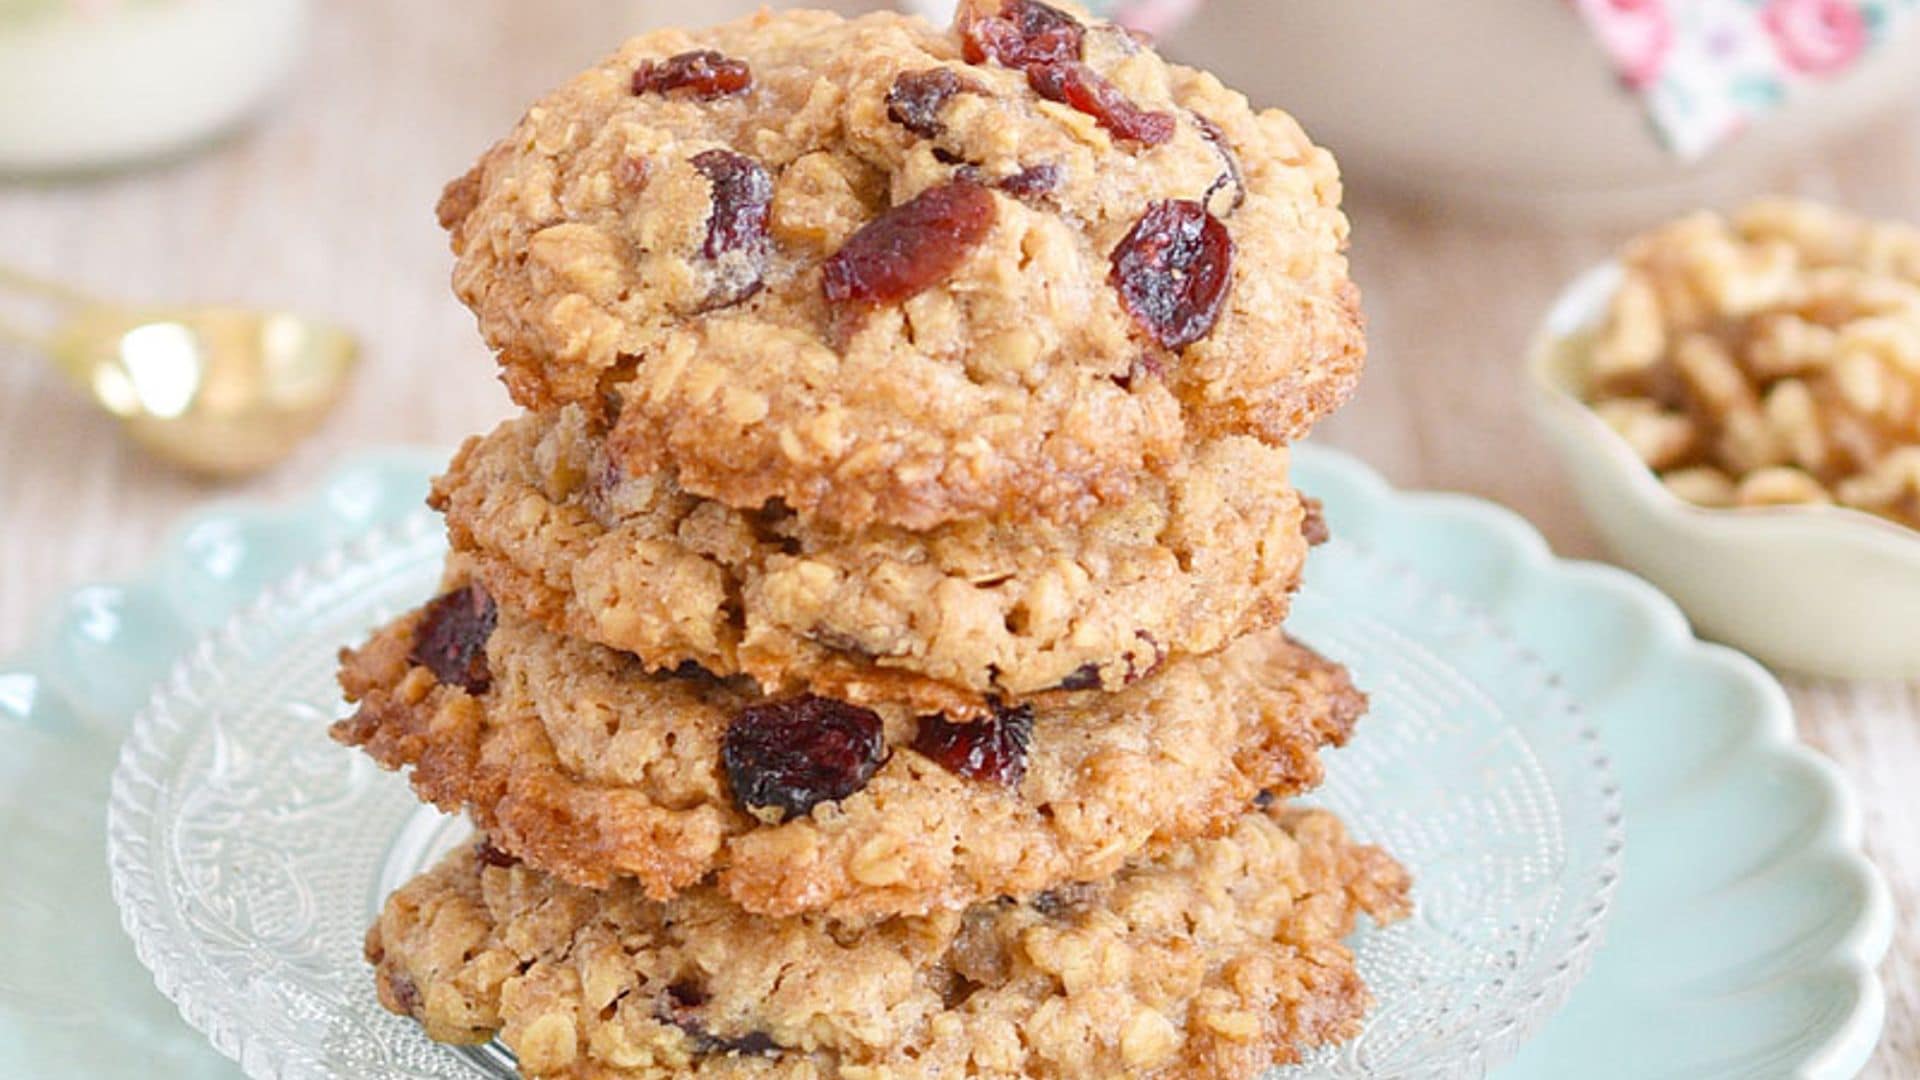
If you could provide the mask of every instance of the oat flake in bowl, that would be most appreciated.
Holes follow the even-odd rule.
[[[1623,254],[1624,277],[1594,342],[1585,390],[1593,408],[1680,497],[1708,507],[1838,504],[1920,528],[1920,228],[1868,221],[1814,203],[1773,200],[1752,204],[1729,219],[1707,212],[1688,217],[1638,238]]]
[[[1812,203],[1773,200],[1752,204],[1729,218],[1703,213],[1669,224],[1632,242],[1619,259],[1575,281],[1549,314],[1529,358],[1537,418],[1562,453],[1590,518],[1619,560],[1672,593],[1701,630],[1785,668],[1842,676],[1920,677],[1920,280],[1920,229],[1876,223]]]

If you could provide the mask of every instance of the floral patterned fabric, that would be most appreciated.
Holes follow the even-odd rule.
[[[1203,0],[1089,0],[1087,6],[1097,14],[1124,25],[1158,37],[1166,34],[1183,22]]]
[[[1689,159],[1704,154],[1785,101],[1800,86],[1834,78],[1848,71],[1862,56],[1890,36],[1900,22],[1920,9],[1920,0],[1573,0],[1628,87],[1641,96],[1657,132],[1676,153]]]

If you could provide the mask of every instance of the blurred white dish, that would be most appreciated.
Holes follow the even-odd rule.
[[[1402,0],[1276,3],[1271,0],[1205,0],[1161,45],[1173,59],[1208,69],[1259,105],[1285,108],[1340,159],[1344,173],[1355,183],[1492,211],[1512,210],[1578,220],[1659,216],[1752,193],[1770,167],[1854,129],[1920,85],[1920,18],[1863,58],[1844,77],[1806,88],[1775,113],[1699,163],[1680,162],[1660,144],[1637,96],[1623,89],[1610,63],[1572,4],[1522,0],[1471,0],[1461,3],[1407,3]],[[951,17],[954,0],[908,0],[902,6],[940,23]]]
[[[1338,3],[1272,3],[1267,0],[1208,0],[1164,45],[1170,55],[1208,68],[1261,105],[1277,105],[1293,113],[1317,141],[1333,150],[1352,180],[1467,205],[1585,218],[1666,213],[1744,193],[1767,167],[1850,130],[1899,98],[1920,79],[1920,20],[1864,58],[1845,77],[1812,87],[1701,163],[1683,164],[1659,143],[1636,95],[1626,91],[1572,4],[1521,0],[1409,4],[1394,0],[1344,0]]]
[[[310,0],[176,0],[164,3],[93,5],[29,5],[0,14],[0,173],[27,174],[94,170],[157,157],[215,136],[246,117],[281,82],[297,58],[310,15]]]
[[[1848,677],[1920,678],[1920,532],[1859,511],[1827,506],[1709,509],[1680,500],[1580,398],[1587,338],[1598,325],[1621,276],[1618,264],[1607,263],[1579,277],[1552,307],[1530,348],[1527,366],[1535,419],[1559,451],[1589,518],[1619,561],[1665,590],[1686,611],[1700,632],[1746,650],[1769,664],[1817,674]]]

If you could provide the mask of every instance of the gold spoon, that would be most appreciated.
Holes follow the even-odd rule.
[[[0,320],[0,336],[47,354],[82,389],[116,418],[135,441],[165,460],[195,472],[224,478],[245,475],[281,461],[319,424],[341,397],[360,356],[358,340],[343,328],[285,313],[226,307],[141,308],[102,302],[64,285],[0,265],[0,290],[31,294],[65,311],[52,330],[41,335]]]

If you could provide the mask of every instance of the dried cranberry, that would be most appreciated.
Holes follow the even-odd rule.
[[[718,682],[719,677],[696,661],[688,659],[682,661],[673,667],[660,669],[659,674],[672,679],[700,682]]]
[[[520,860],[513,855],[495,846],[489,838],[483,837],[474,848],[476,860],[483,865],[498,868],[510,868],[518,864]]]
[[[683,980],[668,986],[664,999],[656,1004],[655,1017],[662,1022],[674,1025],[687,1034],[694,1044],[694,1052],[700,1056],[730,1054],[764,1056],[776,1054],[781,1048],[768,1033],[755,1031],[733,1038],[715,1036],[708,1030],[696,1011],[708,1002],[708,995],[702,986]]]
[[[667,990],[671,1010],[676,1012],[701,1006],[707,1002],[709,995],[703,986],[691,980],[684,979],[670,985]]]
[[[1159,668],[1166,659],[1166,651],[1150,633],[1144,630],[1135,630],[1135,638],[1145,644],[1150,654],[1150,659],[1144,664],[1139,663],[1135,652],[1130,650],[1123,655],[1127,668],[1122,683],[1130,684],[1151,674]]]
[[[840,800],[862,789],[885,758],[881,718],[870,710],[825,698],[808,696],[744,708],[729,727],[723,745],[723,760],[736,804],[750,811],[770,809],[780,812],[780,821],[806,814],[818,803]]]
[[[710,181],[712,202],[702,254],[711,260],[719,260],[720,277],[706,300],[709,307],[723,306],[745,300],[761,288],[768,237],[767,224],[773,186],[767,171],[753,159],[726,149],[711,149],[695,155],[690,163]],[[744,257],[723,261],[723,256],[739,251]]]
[[[974,88],[954,72],[944,67],[903,73],[895,79],[886,97],[889,118],[922,138],[936,138],[943,130],[938,114],[952,96]]]
[[[1050,163],[1041,163],[1026,167],[998,181],[996,187],[1012,196],[1025,200],[1038,197],[1054,190],[1063,178],[1060,166]]]
[[[766,240],[768,212],[772,194],[772,182],[766,170],[750,158],[726,149],[711,149],[695,155],[690,162],[710,182],[712,207],[707,224],[707,235],[703,251],[708,258],[716,258],[729,251],[764,245]]]
[[[1032,907],[1044,916],[1055,917],[1084,906],[1096,897],[1099,887],[1090,883],[1070,883],[1036,894],[1030,902]]]
[[[1099,669],[1096,664],[1090,662],[1080,665],[1057,685],[1058,689],[1066,691],[1080,691],[1097,689],[1102,685]]]
[[[782,1049],[769,1033],[758,1031],[751,1031],[744,1035],[730,1038],[710,1037],[713,1049],[709,1052],[747,1056],[774,1056]]]
[[[1196,200],[1163,200],[1152,203],[1112,253],[1110,283],[1117,289],[1122,304],[1136,322],[1154,341],[1169,349],[1179,349],[1206,336],[1217,320],[1231,275],[1233,244],[1227,229]]]
[[[1006,0],[997,16],[983,16],[964,9],[959,24],[965,59],[976,64],[989,61],[1026,72],[1030,86],[1041,96],[1089,114],[1117,137],[1153,146],[1169,140],[1178,126],[1172,114],[1141,109],[1105,78],[1080,61],[1086,28],[1069,14],[1034,0]]]
[[[1114,84],[1085,64],[1075,60],[1027,67],[1028,84],[1043,98],[1062,103],[1093,118],[1116,137],[1149,145],[1157,145],[1171,139],[1177,130],[1177,120],[1169,113],[1142,109],[1125,96]]]
[[[921,718],[913,746],[915,750],[958,775],[979,780],[994,782],[1016,788],[1024,777],[1034,721],[1033,708],[1025,705],[1009,708],[994,701],[990,717],[968,723],[954,724],[937,715]]]
[[[994,62],[1013,69],[1080,58],[1085,29],[1072,15],[1035,0],[1005,0],[998,16],[978,16],[963,6],[960,27],[964,57],[971,63]]]
[[[1229,183],[1234,187],[1233,201],[1227,212],[1235,211],[1244,203],[1246,196],[1246,187],[1239,159],[1224,131],[1213,121],[1199,113],[1188,113],[1198,130],[1221,158],[1225,170],[1212,184],[1201,201],[1211,207],[1213,194]]]
[[[835,304],[851,301],[886,303],[906,299],[947,278],[991,229],[996,211],[993,195],[977,184],[959,180],[929,189],[862,226],[824,265],[823,288],[826,299]]]
[[[660,61],[648,60],[641,63],[632,75],[631,90],[636,95],[686,90],[690,96],[703,100],[711,100],[744,92],[752,86],[751,71],[746,62],[731,58],[712,50],[696,50],[678,54]]]
[[[470,584],[434,599],[424,609],[409,656],[409,662],[429,669],[440,683],[459,686],[473,694],[484,693],[490,686],[490,672],[485,647],[497,623],[497,611],[491,596],[478,584]]]
[[[957,180],[994,187],[1016,198],[1028,201],[1046,194],[1059,185],[1063,172],[1060,167],[1051,163],[1041,163],[993,180],[979,165],[964,164],[953,174]]]
[[[387,978],[386,983],[394,1003],[404,1012],[410,1015],[418,1016],[422,1003],[422,997],[415,982],[406,975],[392,974]]]
[[[1318,546],[1330,539],[1330,530],[1325,519],[1323,505],[1320,499],[1302,495],[1301,500],[1303,509],[1302,532],[1304,538],[1310,546]]]

